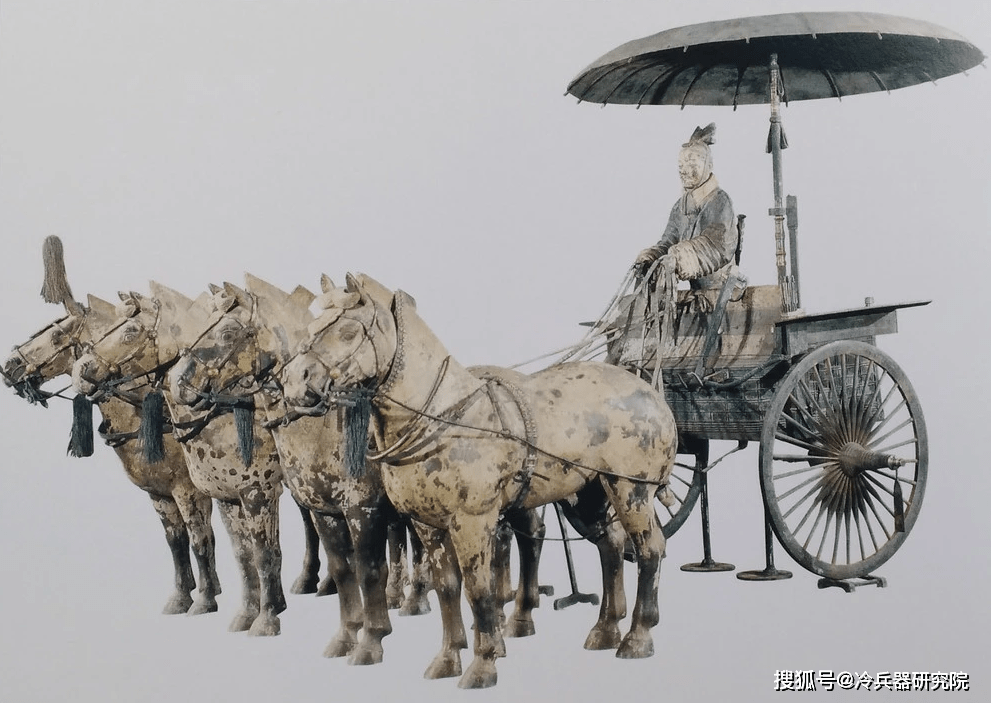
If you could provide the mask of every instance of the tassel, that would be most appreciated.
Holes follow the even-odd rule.
[[[245,467],[250,467],[252,463],[254,444],[253,428],[254,428],[254,407],[245,407],[238,405],[233,408],[235,428],[237,433],[238,443],[238,450]]]
[[[164,398],[161,391],[156,390],[149,393],[143,400],[141,421],[138,432],[138,439],[141,447],[144,460],[151,465],[162,462],[165,456],[163,437],[165,420],[164,415]]]
[[[896,472],[893,489],[894,507],[894,521],[895,531],[900,532],[905,532],[904,511],[902,490]]]
[[[73,297],[67,279],[64,261],[63,246],[59,237],[52,235],[44,240],[43,246],[44,280],[41,291],[41,295],[46,302],[60,304],[67,301],[72,301]]]
[[[345,465],[348,475],[352,478],[361,479],[365,475],[371,408],[370,398],[367,394],[359,392],[353,404],[345,407],[345,435],[344,439]]]
[[[90,457],[94,451],[94,440],[92,410],[92,402],[82,394],[77,394],[73,399],[73,420],[67,454],[74,457]]]

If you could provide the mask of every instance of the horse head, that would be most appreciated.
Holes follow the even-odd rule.
[[[190,324],[186,318],[186,311],[194,302],[181,294],[157,283],[151,282],[152,296],[146,296],[133,292],[119,292],[120,302],[110,317],[94,326],[88,351],[78,358],[72,368],[73,385],[77,391],[94,399],[113,392],[122,384],[140,380],[143,384],[152,381],[178,357],[178,346],[174,339]]]
[[[325,410],[333,401],[333,396],[361,388],[376,387],[384,381],[390,370],[397,348],[397,327],[389,306],[393,297],[392,292],[366,276],[348,274],[346,286],[338,288],[325,276],[322,282],[322,293],[314,303],[320,311],[316,319],[308,326],[306,337],[294,355],[285,365],[280,376],[286,402],[302,414],[311,414],[316,407]]]
[[[32,403],[36,402],[46,406],[49,395],[40,388],[46,382],[58,376],[70,373],[73,364],[90,342],[94,328],[106,322],[113,314],[114,305],[90,295],[88,299],[89,307],[84,307],[77,304],[66,308],[69,314],[54,321],[23,343],[14,347],[12,353],[4,363],[2,376],[6,385],[14,388],[15,392]]]
[[[201,408],[209,404],[236,404],[245,402],[263,387],[277,363],[289,356],[291,342],[312,318],[307,308],[315,296],[301,286],[289,294],[249,274],[245,290],[227,282],[221,287],[211,287],[212,295],[195,305],[211,320],[205,330],[194,337],[179,340],[182,347],[181,358],[168,374],[168,381],[174,401]]]

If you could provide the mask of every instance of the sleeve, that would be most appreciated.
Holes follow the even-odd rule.
[[[686,225],[685,218],[680,212],[680,200],[675,202],[670,212],[667,224],[658,242],[644,251],[653,253],[652,261],[664,255],[667,254],[672,245],[678,242],[680,233],[684,230]]]
[[[676,257],[679,278],[692,279],[711,274],[731,262],[735,251],[737,233],[734,224],[734,217],[731,200],[723,191],[719,191],[703,209],[700,219],[700,232],[694,238],[672,244],[667,251]]]

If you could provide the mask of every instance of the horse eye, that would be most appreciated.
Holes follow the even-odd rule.
[[[341,332],[340,337],[342,341],[347,342],[354,340],[357,335],[357,330],[353,329],[347,329]]]
[[[64,338],[64,333],[59,330],[54,330],[51,335],[51,340],[52,344],[57,345],[61,344]]]

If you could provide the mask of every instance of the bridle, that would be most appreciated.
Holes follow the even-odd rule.
[[[88,353],[109,371],[110,376],[99,383],[86,379],[98,389],[95,395],[112,394],[134,404],[138,402],[119,387],[141,378],[152,377],[151,383],[159,384],[164,373],[176,362],[177,358],[164,362],[160,362],[160,349],[158,343],[158,330],[161,320],[161,304],[157,301],[153,301],[155,316],[151,329],[134,319],[142,312],[139,305],[133,312],[123,315],[120,320],[88,345]],[[132,322],[140,325],[144,334],[144,339],[134,343],[132,349],[120,359],[111,362],[101,356],[98,350],[101,345],[123,326]],[[156,365],[146,371],[117,377],[127,365],[146,352],[149,343],[153,345]]]
[[[327,372],[327,382],[320,388],[315,387],[308,379],[305,384],[308,391],[319,399],[317,404],[308,408],[296,408],[294,414],[312,416],[326,414],[333,405],[350,404],[356,395],[372,396],[385,384],[395,365],[395,355],[385,364],[382,359],[385,355],[376,343],[376,333],[379,311],[377,303],[371,302],[372,316],[368,323],[357,317],[348,314],[349,310],[341,310],[338,315],[327,315],[327,320],[310,331],[310,336],[286,362],[286,366],[301,355],[307,355],[322,366]],[[360,341],[348,354],[334,364],[328,364],[322,356],[314,350],[314,346],[323,338],[333,325],[344,318],[360,325],[363,333]],[[376,367],[368,374],[358,360],[358,354],[367,343],[371,347]],[[352,373],[356,368],[358,372],[357,377],[368,379],[349,388],[333,387],[337,380]]]
[[[82,315],[68,315],[63,318],[54,321],[32,336],[25,342],[13,347],[12,352],[25,365],[20,377],[16,380],[7,374],[5,369],[0,368],[1,373],[17,394],[33,403],[37,402],[46,407],[48,398],[60,396],[61,391],[52,394],[39,388],[44,379],[40,375],[40,371],[61,355],[70,350],[74,358],[78,358],[83,345],[79,337],[83,327]],[[54,328],[65,341],[54,349],[41,361],[33,361],[22,351],[26,346]],[[62,324],[71,319],[75,322],[73,331],[66,330]]]
[[[214,318],[192,344],[179,351],[179,358],[190,358],[197,364],[205,368],[206,379],[200,387],[193,386],[184,375],[177,380],[180,386],[194,394],[201,400],[193,408],[201,410],[209,406],[240,407],[253,407],[252,395],[262,389],[267,381],[273,376],[275,363],[264,364],[259,361],[261,354],[256,354],[252,362],[252,369],[248,374],[234,377],[217,390],[211,391],[206,390],[211,378],[218,378],[221,369],[231,362],[233,358],[245,348],[249,341],[257,338],[257,326],[256,322],[257,300],[254,295],[249,294],[251,305],[248,322],[241,327],[226,353],[216,359],[205,358],[197,346],[241,304],[234,298],[227,305],[217,310]],[[227,390],[240,383],[250,376],[253,381],[252,385],[245,386],[245,393],[238,395],[227,394]]]

